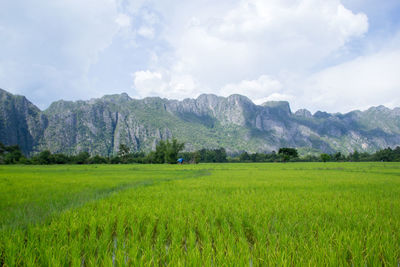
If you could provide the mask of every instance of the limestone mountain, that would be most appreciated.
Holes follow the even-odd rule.
[[[0,90],[0,142],[11,145],[14,144],[18,144],[21,148],[23,152],[28,153],[32,151],[32,149],[38,146],[38,142],[41,138],[43,134],[43,131],[46,127],[46,119],[40,110],[23,96],[13,95],[1,89]]]
[[[391,109],[381,106],[371,108],[365,111],[353,111],[346,114],[331,114],[319,111],[314,114],[304,109],[292,113],[288,101],[267,102],[261,105],[256,105],[245,96],[233,95],[225,98],[205,93],[196,99],[186,99],[182,101],[163,99],[157,97],[141,99],[132,99],[125,93],[118,95],[108,95],[101,98],[84,101],[59,101],[52,103],[46,110],[41,111],[24,97],[11,94],[0,89],[0,142],[7,144],[19,144],[25,153],[33,153],[44,149],[71,154],[81,151],[87,151],[93,154],[110,155],[116,153],[120,144],[126,144],[134,150],[152,150],[159,140],[175,137],[186,144],[186,150],[205,148],[225,147],[229,152],[247,151],[252,152],[266,152],[276,150],[283,146],[298,147],[301,152],[314,151],[332,152],[339,151],[346,153],[354,150],[372,152],[378,149],[400,145],[400,108]]]

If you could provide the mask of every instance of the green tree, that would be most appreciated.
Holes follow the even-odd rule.
[[[349,155],[349,159],[352,161],[357,162],[360,160],[360,154],[356,149],[354,152]]]
[[[385,161],[387,162],[394,161],[395,157],[395,154],[393,150],[389,147],[390,148],[383,149],[376,152],[374,156],[373,155],[374,160],[381,161]]]
[[[41,152],[40,152],[38,156],[38,160],[39,164],[44,165],[52,164],[53,162],[53,160],[51,152],[49,150],[45,150]]]
[[[200,153],[197,151],[193,153],[193,157],[191,158],[190,163],[198,164],[200,161],[200,157],[201,159]]]
[[[400,161],[400,146],[398,146],[393,150],[394,156],[393,161],[397,161],[396,162]]]
[[[120,157],[116,156],[114,156],[110,158],[110,163],[113,164],[118,164],[122,163]]]
[[[154,155],[152,155],[152,163],[159,163],[157,164],[165,163],[165,155],[167,148],[166,143],[164,140],[160,140],[160,142],[156,145],[156,149]]]
[[[177,162],[178,157],[178,153],[183,150],[184,146],[184,143],[179,143],[174,137],[171,141],[169,140],[166,141],[162,140],[156,145],[156,150],[154,153],[150,153],[148,156],[148,160],[152,163],[168,163],[173,164]]]
[[[15,164],[19,162],[21,158],[23,158],[24,157],[18,145],[4,146],[4,144],[2,149],[4,149],[3,154],[3,160],[5,164]]]
[[[95,155],[95,156],[88,159],[88,163],[91,164],[104,164],[108,163],[107,159],[98,155]]]
[[[177,163],[178,155],[179,152],[183,150],[184,146],[184,143],[179,143],[174,137],[171,142],[168,140],[167,140],[165,148],[166,148],[165,155],[165,162],[168,163],[173,164]]]
[[[120,158],[122,163],[127,163],[130,153],[130,148],[124,144],[120,144],[119,147],[118,153],[118,157]]]
[[[340,161],[344,160],[344,157],[341,152],[338,152],[334,154],[333,159],[336,161]]]
[[[278,154],[283,158],[281,159],[285,162],[288,161],[292,159],[298,158],[298,151],[294,148],[286,148],[284,147],[279,149]]]
[[[227,156],[225,148],[222,148],[221,146],[221,148],[214,150],[216,155],[216,162],[226,162],[227,160]]]
[[[212,151],[208,149],[202,149],[199,151],[200,157],[200,162],[215,162],[215,153]]]
[[[6,150],[6,146],[2,143],[0,141],[0,155],[4,154],[4,153]]]
[[[70,162],[70,157],[66,155],[61,153],[57,153],[52,155],[53,161],[56,164],[66,164]]]
[[[181,152],[178,154],[178,158],[183,158],[185,162],[188,162],[192,164],[196,164],[199,163],[201,157],[199,151],[194,151],[196,152]]]
[[[90,154],[88,152],[84,151],[82,152],[81,152],[77,155],[75,157],[75,163],[78,164],[86,164],[89,158],[90,158]]]
[[[0,164],[3,164],[4,162],[4,156],[6,149],[5,145],[4,144],[0,142]]]
[[[244,152],[240,154],[239,158],[241,162],[245,162],[250,160],[250,157],[248,153],[246,152]]]
[[[326,162],[330,160],[331,158],[331,156],[329,154],[323,153],[320,155],[321,160],[324,162]]]
[[[203,162],[226,162],[227,160],[227,156],[226,151],[223,147],[216,149],[202,149],[199,151],[198,151],[200,155],[200,161]]]
[[[148,163],[153,164],[151,163],[156,163],[155,160],[155,151],[151,151],[144,159],[144,163]]]

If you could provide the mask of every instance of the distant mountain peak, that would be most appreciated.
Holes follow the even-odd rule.
[[[331,117],[332,115],[326,112],[320,111],[318,111],[314,113],[313,117],[321,119],[325,119]]]
[[[101,99],[114,102],[123,101],[128,101],[132,100],[127,93],[123,92],[124,93],[118,94],[104,95]]]
[[[296,111],[295,114],[297,116],[306,118],[310,118],[312,117],[312,113],[309,110],[305,109],[300,109]]]
[[[288,101],[268,101],[264,103],[261,106],[270,108],[279,109],[284,111],[288,114],[292,114],[291,113],[290,105]]]

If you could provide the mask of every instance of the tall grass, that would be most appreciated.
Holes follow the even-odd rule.
[[[0,215],[6,218],[1,220],[0,243],[0,265],[9,266],[21,265],[68,266],[129,266],[146,265],[189,266],[332,265],[374,266],[379,265],[396,266],[400,265],[400,165],[377,163],[296,163],[292,164],[206,164],[181,166],[163,165],[98,166],[16,167],[0,167],[1,208]],[[32,203],[39,206],[46,219],[31,219],[16,215]]]

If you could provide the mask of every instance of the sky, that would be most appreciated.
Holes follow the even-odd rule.
[[[46,109],[54,100],[85,100],[105,95],[125,92],[133,98],[156,96],[173,99],[195,98],[204,92],[224,96],[234,94],[244,94],[257,104],[267,101],[288,100],[293,111],[304,107],[310,111],[347,112],[357,109],[364,110],[372,106],[384,105],[391,108],[400,107],[400,0],[194,0],[188,1],[160,0],[0,0],[0,87],[12,93],[24,95],[41,109]]]

